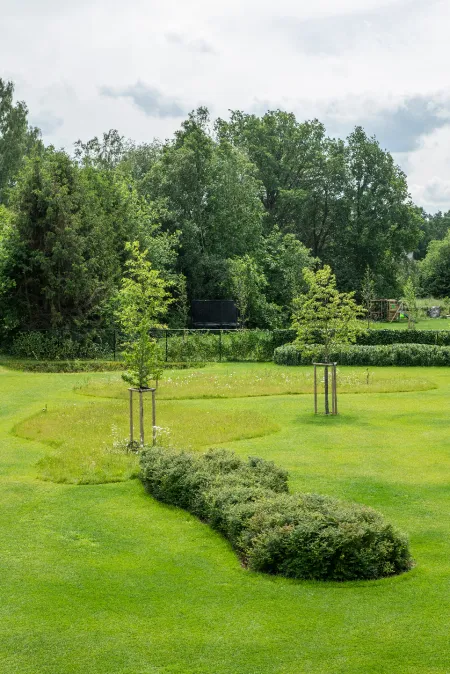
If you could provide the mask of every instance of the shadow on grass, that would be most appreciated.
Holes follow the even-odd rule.
[[[322,427],[340,427],[348,425],[366,426],[370,425],[368,421],[365,418],[358,414],[353,414],[345,412],[337,415],[326,415],[322,413],[315,414],[312,412],[308,413],[303,413],[295,417],[294,423],[305,425],[312,425]]]

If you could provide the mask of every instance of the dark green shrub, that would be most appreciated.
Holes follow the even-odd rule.
[[[295,331],[289,330],[270,331],[266,330],[251,330],[223,331],[221,337],[219,331],[202,333],[187,330],[182,333],[169,333],[167,340],[167,361],[190,362],[197,360],[208,362],[226,361],[231,362],[268,362],[272,360],[273,352],[276,347],[295,339]],[[165,361],[166,355],[166,342],[164,333],[157,333],[162,357]]]
[[[450,347],[421,344],[393,344],[389,346],[370,346],[354,345],[343,347],[330,353],[330,361],[337,362],[341,365],[360,366],[450,366]],[[274,363],[281,365],[309,365],[314,360],[321,361],[323,357],[320,347],[316,348],[314,359],[308,354],[303,353],[295,344],[288,344],[274,350]]]
[[[441,346],[450,346],[450,330],[438,330],[434,331],[430,330],[384,329],[376,330],[370,330],[358,337],[357,344],[362,345],[387,345],[408,343],[409,344],[425,344]]]
[[[0,359],[0,365],[7,368],[20,371],[48,373],[64,373],[95,372],[122,371],[124,368],[124,363],[120,361],[111,361],[93,360],[81,361],[83,360],[55,361],[15,360],[10,358]],[[197,362],[191,363],[161,363],[162,369],[187,369],[191,367],[200,368],[205,367],[205,363]]]
[[[0,365],[14,370],[41,373],[66,373],[97,372],[122,371],[124,366],[120,361],[109,361],[87,360],[89,361],[73,360],[66,361],[60,360],[56,361],[20,360],[6,359],[0,361]]]
[[[202,456],[154,448],[148,448],[141,455],[142,480],[146,488],[155,498],[190,511],[225,535],[248,567],[254,570],[297,578],[321,580],[338,580],[373,579],[391,575],[408,570],[412,564],[406,538],[384,520],[380,514],[369,508],[321,496],[304,494],[292,495],[288,493],[287,473],[270,462],[251,457],[246,463],[232,453],[222,450],[211,450]]]
[[[59,335],[52,333],[46,333],[35,331],[19,333],[13,340],[8,350],[10,355],[19,358],[52,361],[56,360],[87,359],[98,359],[111,355],[111,346],[107,343],[103,343],[91,336],[86,336],[76,339],[69,335]]]

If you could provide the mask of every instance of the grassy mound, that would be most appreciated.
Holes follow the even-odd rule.
[[[251,569],[299,579],[346,581],[346,580],[375,579],[400,573],[411,568],[412,563],[406,538],[383,519],[380,514],[369,508],[321,496],[308,494],[294,495],[288,493],[287,473],[270,462],[252,458],[245,462],[232,453],[221,450],[211,451],[201,456],[154,448],[145,450],[141,457],[142,479],[147,489],[155,498],[190,511],[226,536],[245,564]]]

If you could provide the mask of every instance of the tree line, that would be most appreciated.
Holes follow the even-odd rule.
[[[405,175],[387,152],[359,126],[345,140],[330,138],[319,120],[299,122],[294,115],[277,109],[260,116],[233,111],[227,119],[212,120],[206,107],[192,112],[170,140],[136,144],[112,130],[87,142],[77,141],[72,152],[43,145],[39,130],[29,125],[27,106],[14,101],[14,84],[0,80],[0,325],[3,336],[21,331],[50,329],[78,333],[110,329],[114,322],[115,302],[130,254],[130,243],[135,242],[170,289],[172,300],[167,319],[170,328],[187,326],[192,299],[235,299],[245,326],[275,328],[289,326],[294,300],[304,289],[303,269],[331,265],[340,291],[361,291],[365,274],[370,269],[377,296],[398,297],[407,276],[414,276],[425,291],[450,295],[450,277],[441,259],[450,252],[450,214],[429,215],[411,201]],[[411,262],[406,255],[413,251],[420,263]]]

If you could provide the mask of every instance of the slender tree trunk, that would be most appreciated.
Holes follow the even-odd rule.
[[[329,374],[328,367],[329,366],[325,365],[324,372],[324,387],[325,409],[325,414],[329,416]]]

